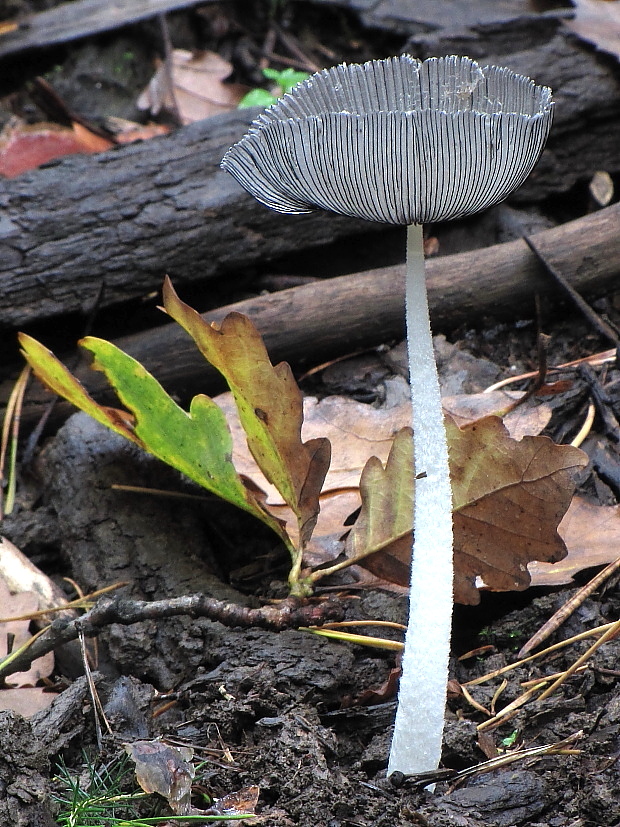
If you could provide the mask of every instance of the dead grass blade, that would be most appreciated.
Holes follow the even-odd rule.
[[[600,572],[587,584],[583,587],[556,612],[520,650],[518,654],[519,659],[525,657],[560,627],[573,612],[603,583],[617,571],[620,570],[620,557],[619,557]]]
[[[0,445],[0,520],[7,514],[11,513],[14,504],[16,485],[16,464],[19,428],[24,396],[31,370],[29,366],[25,366],[22,370],[12,390],[6,407]],[[8,452],[8,469],[6,468],[7,454]]]

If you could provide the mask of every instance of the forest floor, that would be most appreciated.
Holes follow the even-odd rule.
[[[194,767],[192,806],[232,817],[253,808],[257,816],[242,822],[270,827],[391,827],[410,824],[425,827],[618,827],[620,823],[620,641],[612,640],[548,699],[527,703],[488,731],[480,724],[523,694],[526,682],[568,669],[593,642],[586,638],[468,689],[477,707],[457,688],[515,661],[520,648],[595,572],[591,569],[579,573],[572,584],[499,594],[483,592],[479,606],[455,606],[450,672],[453,682],[447,708],[442,767],[458,772],[493,757],[569,740],[564,754],[525,755],[500,769],[440,780],[433,793],[407,782],[398,789],[385,778],[396,704],[394,652],[334,641],[303,631],[230,628],[213,619],[178,617],[109,625],[89,647],[93,687],[84,679],[79,646],[60,649],[47,689],[59,694],[54,704],[26,718],[0,710],[0,823],[10,825],[112,825],[170,813],[163,796],[151,796],[128,803],[114,797],[138,791],[133,764],[126,759],[126,744],[143,744],[141,758],[162,743],[190,750],[173,770],[167,753],[150,773],[166,775],[179,794],[189,763]],[[148,496],[111,489],[112,484],[197,492],[173,473],[80,413],[45,438],[31,463],[21,466],[16,509],[3,520],[2,533],[68,594],[75,595],[65,577],[89,591],[123,581],[125,595],[141,599],[167,599],[197,592],[244,606],[257,606],[286,596],[287,555],[268,531],[225,504]],[[151,55],[161,33],[152,21],[38,55],[36,72],[47,71],[68,106],[92,120],[106,113],[136,119],[135,99],[152,74]],[[445,330],[453,347],[439,340],[442,381],[446,395],[470,393],[502,377],[538,370],[537,320],[501,322],[485,317],[476,328]],[[324,66],[344,59],[360,61],[399,52],[404,39],[394,31],[364,30],[353,14],[319,4],[306,3],[280,9],[280,24],[303,46],[320,41]],[[211,48],[216,44],[235,67],[234,80],[252,88],[264,82],[251,46],[263,41],[224,4],[208,4],[200,10],[171,14],[168,31],[175,46]],[[348,396],[380,410],[397,387],[403,393],[402,347],[389,341],[384,348],[336,362],[300,381],[309,396]],[[550,338],[548,362],[555,365],[605,350],[610,345],[565,303],[542,308],[540,322]],[[399,590],[358,585],[346,577],[317,592],[339,603],[346,619],[406,622],[408,602]],[[600,416],[583,447],[595,459],[579,479],[579,492],[602,507],[618,502],[617,449]],[[311,279],[332,260],[342,266],[351,249],[346,243],[314,255],[310,265],[301,254],[265,267],[260,261],[234,284],[218,287],[222,305],[252,294],[252,279],[267,272]],[[561,641],[620,617],[618,574],[587,598],[545,645]],[[531,227],[548,227],[594,208],[586,185],[521,211]],[[575,376],[563,404],[557,403],[544,433],[555,437],[581,413],[589,392],[583,378]],[[19,61],[5,80],[3,120],[10,109],[36,122],[40,114],[28,101],[28,86],[18,84]],[[131,73],[114,87],[116,96],[94,95],[88,73],[115,72],[120,54]],[[595,309],[613,324],[620,325],[617,295],[599,299]],[[464,230],[437,230],[441,251],[458,252]],[[618,371],[613,363],[604,377],[613,412]],[[476,234],[478,247],[497,241],[487,222]],[[71,822],[65,800],[81,798],[85,810]],[[93,708],[91,689],[100,697],[101,711]],[[4,10],[7,16],[21,10],[13,1]]]

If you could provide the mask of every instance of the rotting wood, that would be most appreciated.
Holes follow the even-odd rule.
[[[471,27],[473,29],[480,29],[489,26],[506,26],[517,21],[526,20],[532,28],[540,24],[549,15],[559,11],[541,12],[534,9],[535,4],[528,0],[442,0],[440,13],[438,11],[437,0],[418,0],[414,3],[396,0],[322,0],[314,0],[317,4],[341,7],[357,13],[365,26],[382,30],[390,30],[406,33],[414,30],[431,31]],[[571,14],[570,9],[560,9],[561,14]]]
[[[248,314],[261,332],[274,362],[285,360],[300,368],[319,363],[337,356],[402,338],[404,327],[404,265],[379,269],[309,284],[241,302],[204,314],[205,320],[219,322],[231,310]],[[523,240],[519,240],[481,250],[429,260],[426,264],[431,312],[435,333],[463,324],[477,324],[486,314],[496,318],[514,318],[534,316],[534,295],[557,295],[557,290]],[[537,247],[562,273],[575,289],[587,295],[602,295],[617,284],[620,267],[620,248],[616,242],[620,221],[620,203],[534,236]],[[117,339],[116,344],[139,361],[169,390],[184,397],[197,392],[215,393],[224,389],[220,375],[205,361],[185,332],[173,323],[153,330]],[[82,365],[74,373],[98,399],[113,400],[103,376]],[[50,397],[39,387],[33,387],[27,397],[22,419],[30,422],[40,414]],[[54,414],[56,421],[74,409],[66,403],[59,403]],[[7,386],[0,395],[6,396]]]
[[[616,74],[611,71],[608,56],[598,54],[556,26],[557,22],[547,21],[540,31],[533,28],[525,20],[521,26],[515,23],[516,30],[502,31],[502,26],[484,33],[474,30],[416,36],[409,41],[408,48],[421,57],[449,53],[465,54],[483,62],[503,66],[552,88],[555,105],[553,126],[547,148],[531,176],[517,192],[513,200],[527,202],[537,201],[543,192],[556,196],[571,189],[579,181],[587,181],[597,169],[615,172],[620,171],[620,142],[617,137],[620,130],[620,83]]]
[[[268,260],[296,250],[328,244],[347,235],[382,231],[381,225],[318,212],[286,220],[256,202],[218,165],[226,149],[243,135],[257,110],[243,110],[197,122],[171,135],[93,155],[69,157],[12,180],[0,181],[0,329],[14,327],[90,307],[103,281],[105,286],[101,306],[116,305],[159,288],[166,272],[180,284],[227,274],[257,259]]]
[[[11,181],[0,182],[0,326],[5,329],[64,314],[79,312],[91,304],[102,282],[106,282],[103,306],[111,306],[160,288],[164,273],[170,274],[178,285],[233,273],[258,260],[264,262],[290,252],[323,245],[344,237],[383,231],[380,225],[322,213],[284,218],[259,205],[219,168],[219,161],[229,145],[241,137],[255,111],[244,110],[199,122],[165,137],[95,155],[67,158]],[[599,169],[620,170],[620,85],[605,59],[558,33],[545,46],[497,58],[514,70],[532,75],[537,81],[551,85],[557,102],[555,121],[548,147],[532,175],[514,197],[520,202],[534,203],[564,192]],[[437,45],[448,46],[445,37]]]
[[[0,37],[0,58],[37,48],[42,48],[78,39],[125,26],[165,13],[215,1],[216,0],[116,0],[112,3],[108,0],[74,0],[74,2],[61,4],[52,9],[17,18],[18,28]]]

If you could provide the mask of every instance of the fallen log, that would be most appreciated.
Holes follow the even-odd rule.
[[[219,322],[231,310],[247,314],[261,331],[273,361],[287,360],[299,369],[337,356],[402,338],[404,325],[404,266],[394,266],[312,283],[247,300],[203,314],[208,322]],[[557,295],[557,289],[525,242],[519,240],[479,250],[427,261],[430,306],[435,333],[464,324],[474,325],[486,315],[505,319],[534,316],[534,295]],[[620,203],[606,209],[533,236],[540,253],[557,268],[577,291],[588,296],[602,295],[620,285],[620,245],[616,244],[620,227]],[[185,399],[197,392],[216,393],[224,388],[220,376],[204,360],[186,333],[174,323],[116,340],[116,344],[139,361],[170,391]],[[97,399],[114,400],[102,376],[83,365],[74,372]],[[36,386],[28,394],[22,419],[30,421],[41,413],[50,396]],[[65,417],[73,408],[64,403],[57,406],[56,418]]]
[[[24,51],[46,47],[93,35],[132,24],[151,17],[215,0],[117,0],[112,4],[107,0],[78,0],[71,3],[65,3],[38,13],[22,16],[15,22],[15,29],[4,34],[0,41],[0,58],[17,54]]]
[[[243,135],[257,110],[243,110],[200,121],[164,137],[113,149],[96,155],[66,157],[12,180],[0,181],[0,329],[16,327],[60,315],[85,311],[105,285],[100,307],[116,305],[159,288],[166,272],[180,283],[211,278],[235,271],[260,257],[264,262],[295,250],[329,244],[342,237],[384,229],[380,225],[319,212],[286,220],[257,203],[218,165],[226,149]]]
[[[78,313],[91,305],[105,283],[102,306],[112,306],[158,289],[166,272],[178,285],[235,274],[244,267],[272,260],[287,253],[317,247],[354,234],[382,233],[383,226],[320,212],[285,218],[260,206],[218,167],[224,151],[243,134],[254,112],[246,110],[201,121],[165,137],[95,155],[66,158],[13,180],[0,182],[0,328],[6,329],[69,313]],[[548,146],[533,174],[515,196],[516,201],[534,203],[566,191],[598,170],[620,171],[620,86],[607,61],[561,34],[546,31],[546,45],[496,58],[503,64],[534,77],[552,87],[557,101],[555,122]],[[436,44],[450,52],[448,36]]]

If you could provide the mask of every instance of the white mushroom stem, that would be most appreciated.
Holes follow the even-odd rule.
[[[406,307],[407,334],[414,429],[416,482],[414,512],[414,546],[411,573],[410,608],[405,644],[394,735],[389,760],[388,775],[396,771],[412,774],[436,769],[440,761],[447,685],[453,597],[453,562],[452,495],[449,473],[448,452],[430,324],[425,278],[422,225],[412,225],[408,228],[407,245]]]

